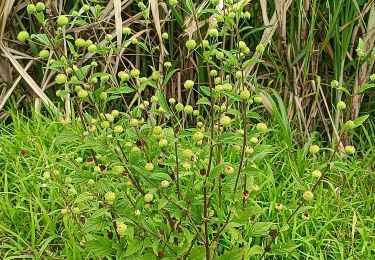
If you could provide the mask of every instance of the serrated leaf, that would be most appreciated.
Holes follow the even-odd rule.
[[[337,89],[342,91],[346,93],[347,95],[351,96],[351,95],[348,89],[347,89],[343,87],[338,87]]]
[[[165,77],[163,81],[163,85],[166,85],[174,74],[174,73],[178,71],[178,69],[174,69],[174,70],[169,71]]]
[[[252,58],[246,61],[242,64],[242,68],[246,68],[252,65],[257,63],[261,63],[264,62],[262,59]]]
[[[48,46],[50,48],[52,48],[52,44],[51,44],[50,40],[46,34],[32,34],[31,37],[31,39],[35,40],[39,43],[43,45]]]
[[[161,92],[157,93],[156,95],[158,98],[158,102],[161,107],[167,112],[165,113],[171,114],[171,112],[168,104],[164,96]]]
[[[102,217],[90,218],[87,221],[84,225],[84,231],[88,233],[100,231],[103,231],[110,227],[111,223],[111,221],[103,216]]]
[[[363,87],[362,85],[358,91],[358,94],[365,92],[367,90],[375,87],[375,83],[371,83],[367,84],[364,84]]]
[[[363,116],[362,116],[354,120],[354,122],[355,128],[361,125],[366,121],[369,116],[370,115],[365,115]]]
[[[132,255],[138,252],[142,249],[143,245],[143,241],[142,241],[135,239],[129,243],[125,253],[124,256],[127,257]]]
[[[211,104],[207,97],[201,97],[197,102],[198,105],[210,105]]]
[[[111,88],[107,90],[107,93],[112,94],[126,94],[131,93],[135,91],[134,89],[128,86],[124,86],[124,87],[115,88]]]
[[[279,243],[277,244],[273,244],[275,245],[271,246],[271,253],[275,255],[283,255],[288,254],[295,250],[298,246],[292,243]]]
[[[92,240],[86,242],[85,245],[86,248],[95,254],[101,257],[111,255],[112,251],[112,245],[113,243],[109,238],[105,237],[96,236],[96,238]]]
[[[257,237],[267,235],[269,230],[273,224],[272,222],[256,222],[250,226],[249,231],[250,236],[255,237]]]

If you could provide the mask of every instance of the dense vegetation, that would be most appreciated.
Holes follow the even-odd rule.
[[[5,1],[0,2],[0,79],[3,87],[0,91],[0,255],[2,259],[322,259],[373,259],[375,252],[374,186],[375,152],[374,144],[375,130],[373,95],[375,83],[375,2],[347,0],[319,1],[217,1],[120,1]]]

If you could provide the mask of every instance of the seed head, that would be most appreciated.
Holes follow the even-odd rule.
[[[69,21],[68,17],[64,15],[60,15],[57,20],[57,22],[58,26],[62,27],[66,26],[69,22]]]
[[[252,186],[252,191],[257,192],[261,191],[260,190],[260,187],[258,185],[254,184]]]
[[[116,194],[113,192],[107,192],[105,195],[105,199],[108,204],[113,204],[113,203],[116,198]]]
[[[182,155],[185,157],[190,159],[190,158],[194,156],[194,152],[193,154],[192,150],[188,149],[184,149],[182,152]]]
[[[120,237],[124,237],[122,236],[126,235],[128,227],[127,226],[124,222],[116,222],[116,230]]]
[[[332,88],[336,88],[339,87],[339,82],[336,80],[332,80],[330,85],[331,85]]]
[[[258,131],[263,133],[267,131],[268,129],[267,125],[264,123],[258,123],[256,126],[257,131]]]
[[[28,32],[26,31],[21,31],[20,33],[19,31],[17,38],[20,42],[25,42],[28,38],[29,40],[30,36]]]
[[[186,40],[185,46],[186,46],[188,50],[192,50],[196,48],[196,44],[197,45],[195,40],[191,39],[190,38],[187,42]]]
[[[345,153],[349,155],[351,155],[355,154],[356,150],[354,146],[348,145],[349,146],[345,146]]]
[[[31,14],[36,13],[37,10],[35,5],[33,4],[28,4],[26,10],[27,8],[27,13]]]
[[[160,148],[161,147],[164,147],[168,145],[168,143],[167,139],[160,139],[158,144]]]
[[[307,201],[311,201],[313,199],[314,195],[311,191],[305,191],[303,195],[304,199]]]
[[[263,99],[261,98],[263,97],[257,96],[254,97],[254,102],[257,104],[262,104]]]
[[[222,89],[223,87],[223,90],[227,91],[231,91],[233,88],[232,84],[228,83],[224,83],[226,84],[223,84]]]
[[[87,47],[88,52],[92,53],[96,53],[98,48],[97,47],[95,44],[92,44]]]
[[[154,169],[154,165],[150,162],[148,163],[146,163],[145,168],[147,171],[152,171]]]
[[[231,166],[229,165],[225,167],[224,172],[227,174],[232,174],[234,172],[234,168]]]
[[[153,201],[153,195],[150,193],[148,193],[144,195],[144,198],[145,202],[149,202]]]
[[[209,29],[208,34],[212,37],[216,37],[214,38],[218,37],[219,33],[217,29],[216,28],[213,28]]]
[[[231,118],[228,116],[222,116],[220,120],[220,124],[223,126],[229,126],[231,122]]]
[[[245,42],[243,41],[239,41],[238,46],[241,51],[244,51],[242,50],[246,49],[247,46]]]
[[[266,47],[262,44],[258,44],[256,47],[256,51],[260,52],[264,52],[265,48]]]
[[[208,48],[210,45],[208,40],[202,40],[202,44],[203,48]]]
[[[204,137],[203,133],[201,131],[197,131],[199,132],[196,132],[193,134],[193,138],[195,141],[199,141],[203,139]]]
[[[165,32],[161,35],[162,39],[168,39],[169,36],[168,33]]]
[[[250,98],[250,92],[248,90],[244,90],[240,92],[240,97],[242,100],[246,100]]]
[[[259,142],[258,138],[256,137],[251,137],[250,140],[251,143],[256,144]]]
[[[83,89],[79,90],[77,94],[79,98],[83,99],[87,97],[88,95],[88,91],[87,91]]]
[[[142,73],[137,69],[132,69],[130,72],[130,76],[132,76],[134,78],[138,78],[140,73]]]
[[[185,109],[184,108],[183,104],[179,103],[177,103],[175,107],[177,111],[181,111]]]
[[[39,53],[39,57],[43,59],[48,59],[50,54],[48,50],[41,50]]]
[[[123,132],[124,130],[122,126],[120,125],[118,125],[114,127],[114,132],[118,134]]]
[[[320,149],[318,145],[312,145],[309,149],[310,153],[315,154],[317,154],[318,153]]]
[[[345,128],[350,130],[355,128],[355,124],[354,121],[350,120],[348,120],[344,125]]]
[[[99,97],[100,97],[101,100],[106,100],[108,96],[106,92],[101,92]]]
[[[46,8],[45,4],[41,2],[37,2],[36,6],[36,10],[39,12],[41,12],[45,10]]]
[[[158,100],[158,97],[154,96],[151,97],[151,102],[154,103],[158,102],[159,98]]]
[[[101,123],[101,127],[104,129],[106,129],[110,127],[110,122],[108,121],[102,121]]]
[[[122,33],[125,35],[129,35],[131,33],[131,29],[129,27],[125,27],[122,29]]]
[[[337,104],[337,109],[342,110],[343,110],[347,107],[346,106],[345,102],[341,101],[340,100]]]
[[[322,175],[321,171],[319,170],[315,170],[311,173],[314,178],[320,178]]]
[[[182,168],[187,171],[190,170],[191,166],[191,164],[186,162],[182,164]]]
[[[218,73],[217,70],[211,70],[210,72],[210,76],[215,77],[219,74]]]
[[[171,68],[172,67],[172,63],[170,62],[165,62],[164,65],[166,68]]]
[[[161,184],[163,188],[167,188],[169,185],[169,181],[167,180],[163,180],[161,183]]]
[[[220,51],[216,51],[215,57],[217,58],[215,59],[222,60],[224,57],[224,53]]]
[[[187,114],[189,114],[193,113],[193,107],[189,105],[186,105],[183,110],[185,110],[183,111]]]
[[[250,147],[246,147],[245,149],[245,153],[249,155],[249,154],[253,154],[254,153],[254,149]]]
[[[193,88],[194,84],[194,81],[190,80],[186,80],[184,84],[184,86],[186,89],[190,89]]]
[[[56,74],[55,81],[57,84],[63,84],[67,82],[67,78],[65,74],[58,74],[57,76]]]
[[[281,211],[284,209],[284,205],[280,203],[276,203],[275,208],[276,210]]]

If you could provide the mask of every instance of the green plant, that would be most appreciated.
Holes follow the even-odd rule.
[[[31,34],[20,39],[29,43],[40,58],[41,69],[57,86],[56,95],[65,106],[62,115],[55,113],[61,123],[45,120],[49,123],[31,122],[40,132],[45,132],[48,140],[30,138],[30,142],[38,144],[33,148],[17,151],[20,144],[12,144],[7,134],[3,139],[9,148],[3,151],[4,168],[12,167],[14,174],[23,173],[19,184],[14,178],[11,190],[19,191],[14,203],[21,203],[30,191],[34,196],[26,209],[32,223],[31,234],[24,239],[12,230],[21,226],[19,216],[12,217],[13,200],[9,198],[7,175],[4,179],[4,193],[8,196],[1,201],[8,219],[1,229],[18,239],[19,243],[6,239],[12,253],[28,248],[27,254],[42,258],[49,255],[77,258],[91,257],[124,258],[186,258],[195,259],[270,257],[302,258],[307,253],[317,257],[323,250],[312,250],[313,244],[296,238],[308,234],[308,228],[326,227],[319,223],[297,224],[299,217],[306,221],[313,218],[311,214],[319,215],[320,205],[325,205],[325,220],[333,215],[324,196],[332,196],[322,182],[330,174],[350,173],[352,166],[360,170],[362,162],[354,163],[350,156],[341,156],[338,149],[343,133],[351,132],[365,121],[365,117],[357,118],[338,131],[338,144],[332,149],[316,144],[320,137],[305,139],[302,145],[293,145],[293,135],[284,103],[275,91],[270,94],[258,81],[257,67],[263,63],[262,56],[267,50],[267,41],[248,47],[241,36],[251,32],[249,27],[243,26],[249,16],[244,8],[247,2],[226,2],[222,11],[217,11],[215,1],[199,6],[192,1],[168,2],[168,8],[182,28],[193,28],[188,37],[181,37],[180,50],[176,52],[172,38],[155,21],[155,30],[149,30],[150,11],[154,20],[160,19],[157,2],[152,1],[150,10],[140,1],[135,7],[146,23],[144,31],[141,25],[123,26],[117,0],[115,13],[115,31],[103,28],[73,36],[73,31],[100,19],[106,11],[102,5],[75,5],[69,14],[46,20],[43,8],[27,7],[32,23],[44,29],[42,34]],[[360,252],[353,243],[365,246],[365,242],[355,242],[352,237],[350,250],[325,253],[325,256],[346,257],[353,251],[364,256],[371,256],[371,248]],[[196,73],[187,74],[178,82],[178,75],[185,67],[185,59],[197,62]],[[23,143],[33,132],[25,122],[25,130],[14,122],[13,126]],[[186,89],[173,96],[167,89],[177,82]],[[25,176],[40,184],[36,187],[26,185]],[[346,153],[356,156],[355,147],[345,146]],[[365,221],[373,225],[365,230],[371,235],[374,223],[364,215]],[[8,159],[16,156],[23,160],[20,166]],[[327,236],[318,234],[319,246],[323,245]],[[43,211],[43,217],[35,221],[35,212]],[[35,168],[30,175],[24,174],[23,168]],[[165,40],[168,40],[170,55],[166,54]],[[370,201],[362,189],[359,197]],[[339,117],[346,106],[339,103]],[[61,243],[54,247],[52,242],[55,238]],[[270,116],[263,114],[264,107],[270,112]],[[142,49],[142,55],[133,52]],[[337,248],[343,245],[335,240]],[[188,19],[183,22],[182,12]],[[135,54],[129,60],[127,54]],[[337,223],[341,215],[335,215]],[[56,219],[59,226],[52,225]],[[143,62],[150,66],[139,66]]]

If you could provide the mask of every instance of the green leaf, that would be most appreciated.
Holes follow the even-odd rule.
[[[250,236],[255,237],[257,237],[267,235],[269,230],[273,224],[272,222],[257,222],[250,226],[249,232]]]
[[[164,93],[159,92],[155,95],[158,97],[158,102],[161,107],[167,112],[165,113],[171,114],[171,112],[168,104],[163,94]]]
[[[107,256],[111,254],[112,252],[112,242],[109,238],[105,237],[96,236],[96,238],[85,243],[86,248],[95,254],[101,257]]]
[[[206,86],[200,86],[200,90],[205,94],[203,95],[210,96],[210,88]]]
[[[43,26],[45,23],[45,17],[43,12],[39,12],[35,14],[35,16],[39,23],[41,23]]]
[[[111,223],[111,221],[107,218],[102,217],[99,217],[95,218],[89,218],[85,224],[84,227],[84,231],[88,233],[93,232],[99,231],[103,231],[110,227]]]
[[[375,87],[375,83],[367,83],[369,84],[365,84],[359,88],[361,89],[358,90],[358,94],[362,93],[368,90],[369,89],[373,88]]]
[[[258,245],[255,245],[253,246],[245,252],[245,259],[248,259],[248,257],[256,255],[261,254],[263,253],[263,249],[262,247]]]
[[[130,256],[138,252],[142,249],[143,245],[143,241],[141,241],[136,239],[132,241],[131,241],[128,246],[124,255],[126,257]]]
[[[346,93],[347,95],[351,96],[350,92],[349,91],[349,90],[344,87],[338,87],[337,89],[342,91]]]
[[[169,71],[165,77],[163,81],[163,85],[166,85],[171,78],[174,74],[174,73],[178,71],[178,69],[174,69],[174,70]]]
[[[365,115],[363,116],[362,116],[354,120],[354,122],[355,128],[362,125],[364,122],[365,121],[366,121],[369,116],[370,115]]]
[[[151,179],[160,180],[169,180],[171,179],[169,175],[167,173],[161,172],[156,172],[149,175],[150,180]]]
[[[193,247],[190,253],[189,258],[190,259],[201,260],[205,258],[205,250],[204,246],[196,246],[194,247]]]
[[[210,105],[211,104],[207,97],[201,97],[197,102],[198,105]]]
[[[275,255],[283,255],[288,254],[294,251],[298,246],[292,243],[277,243],[279,244],[274,244],[271,248],[271,253]]]
[[[242,64],[242,68],[246,68],[252,65],[257,63],[261,63],[264,62],[262,59],[252,58],[246,61]]]
[[[35,40],[39,43],[43,45],[48,46],[50,48],[52,48],[52,44],[51,44],[50,40],[46,34],[32,34],[31,37],[31,39]]]
[[[124,87],[115,88],[111,88],[107,90],[107,93],[110,94],[126,94],[131,93],[135,91],[134,89],[128,86],[124,86]]]

